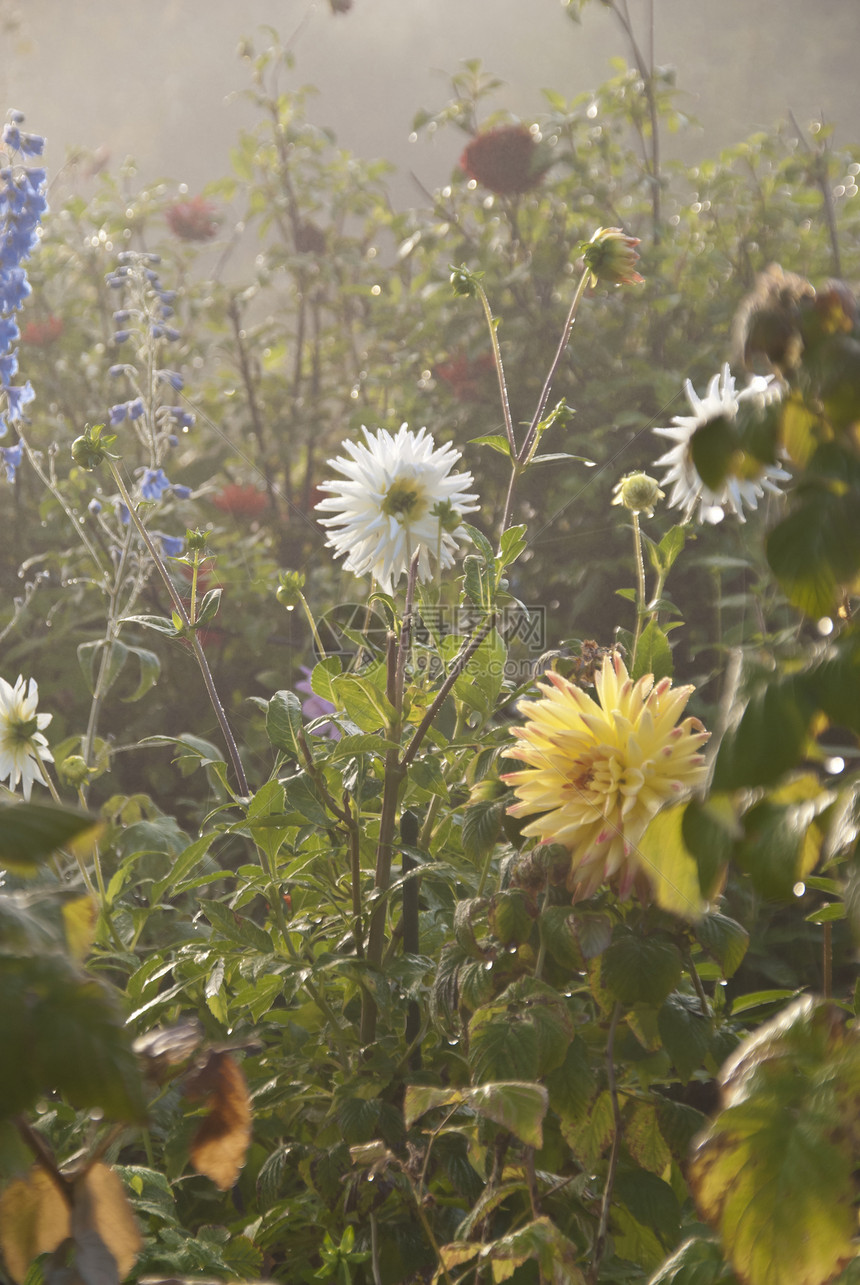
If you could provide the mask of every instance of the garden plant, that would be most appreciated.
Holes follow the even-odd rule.
[[[81,154],[60,165],[12,110],[0,144],[0,578],[0,1268],[9,1285],[116,1285],[125,1279],[325,1283],[803,1285],[858,1281],[860,826],[860,325],[852,282],[860,279],[859,148],[795,121],[691,166],[663,159],[665,133],[687,128],[672,74],[648,62],[623,0],[607,0],[628,53],[605,85],[571,99],[550,91],[541,117],[519,122],[503,109],[504,87],[474,61],[455,72],[449,102],[413,123],[459,158],[447,186],[398,211],[387,196],[388,165],[355,159],[314,123],[291,56],[272,29],[240,50],[258,125],[238,138],[231,175],[196,195],[168,180],[141,187],[132,161],[111,174]],[[361,19],[333,2],[332,22]]]

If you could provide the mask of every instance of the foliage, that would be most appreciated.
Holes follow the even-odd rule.
[[[392,210],[382,164],[356,161],[309,122],[289,57],[272,31],[262,53],[244,49],[260,124],[237,143],[233,175],[195,199],[165,183],[137,192],[133,167],[95,179],[73,166],[31,262],[19,357],[37,397],[14,424],[23,458],[1,495],[4,669],[36,672],[51,722],[51,759],[7,710],[0,732],[24,741],[55,799],[51,807],[4,791],[0,829],[0,1017],[3,1021],[0,1240],[6,1277],[15,1282],[163,1277],[391,1285],[397,1282],[823,1282],[856,1274],[857,1004],[849,958],[860,930],[857,809],[860,342],[854,297],[838,277],[857,275],[856,149],[837,152],[826,133],[761,135],[694,169],[660,164],[658,129],[681,126],[670,77],[643,65],[636,40],[606,86],[571,101],[553,92],[533,130],[488,107],[499,86],[474,62],[454,76],[451,102],[415,128],[462,132],[465,161],[425,210]],[[367,427],[425,424],[464,454],[482,501],[473,526],[437,505],[438,545],[381,593],[332,564],[314,514],[333,456]],[[575,840],[560,823],[541,844],[525,834],[511,732],[527,737],[516,702],[563,686],[593,732],[595,705],[582,694],[626,671],[635,684],[603,712],[642,707],[569,768],[570,788],[595,790],[623,841],[592,887],[576,884]],[[689,467],[717,496],[787,459],[795,482],[748,522],[694,529],[663,511],[645,430],[670,416],[684,378],[698,388],[733,346],[733,361],[761,374],[752,395],[691,428]],[[623,838],[646,773],[631,726],[672,744],[678,675],[693,688],[691,710],[713,733],[707,789],[642,804],[644,835]],[[423,515],[420,469],[394,505],[381,482],[380,519]],[[442,535],[457,536],[461,561],[443,576]]]

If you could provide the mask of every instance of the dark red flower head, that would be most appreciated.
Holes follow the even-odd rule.
[[[181,239],[191,241],[202,241],[209,240],[217,234],[219,224],[215,216],[217,207],[210,201],[199,195],[190,199],[177,202],[167,208],[165,215],[168,224],[172,232]]]
[[[255,518],[268,507],[268,498],[266,493],[249,484],[245,485],[230,483],[212,498],[213,504],[221,511],[235,517]]]
[[[23,329],[21,337],[23,343],[35,347],[45,347],[55,342],[63,333],[64,323],[61,318],[52,315],[43,320],[32,320],[27,322]]]
[[[537,142],[527,127],[519,125],[507,125],[490,130],[476,136],[460,156],[460,167],[467,175],[499,195],[524,193],[539,184],[543,172],[537,165]]]

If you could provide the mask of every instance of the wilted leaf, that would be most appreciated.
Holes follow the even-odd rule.
[[[191,1100],[208,1099],[209,1112],[191,1142],[191,1159],[195,1168],[225,1190],[233,1187],[243,1166],[251,1137],[252,1116],[249,1095],[243,1072],[230,1053],[210,1051],[204,1064],[185,1080],[184,1093]]]
[[[19,1283],[24,1281],[31,1263],[40,1254],[53,1252],[68,1238],[72,1237],[78,1277],[92,1285],[116,1285],[133,1270],[142,1242],[134,1216],[119,1177],[106,1165],[97,1162],[78,1178],[68,1177],[64,1192],[53,1178],[40,1166],[34,1166],[26,1178],[13,1181],[0,1198],[0,1245],[9,1274]]]
[[[71,1233],[71,1213],[70,1202],[45,1170],[35,1165],[27,1177],[12,1182],[0,1197],[0,1243],[6,1268],[15,1282],[22,1283],[32,1262],[40,1253],[52,1251]]]
[[[718,1230],[738,1276],[751,1285],[823,1285],[854,1257],[856,1183],[854,1130],[860,1109],[860,1037],[844,1025],[844,1015],[826,1001],[804,996],[746,1040],[727,1063],[721,1075],[725,1107],[698,1142],[691,1168],[692,1189],[701,1213]]]

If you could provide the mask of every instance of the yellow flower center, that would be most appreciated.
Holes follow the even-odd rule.
[[[427,510],[427,498],[424,489],[412,477],[402,477],[395,480],[390,487],[382,504],[382,510],[386,515],[395,517],[400,522],[413,522],[420,519]]]

